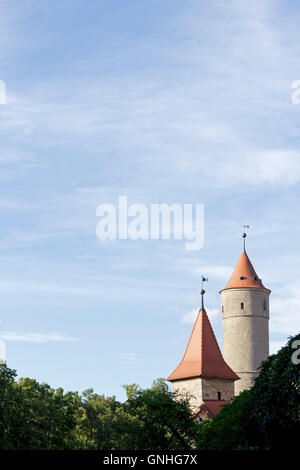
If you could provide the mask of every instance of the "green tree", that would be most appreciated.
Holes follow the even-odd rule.
[[[14,440],[14,448],[29,449],[63,449],[74,448],[75,430],[78,418],[81,412],[81,400],[78,393],[70,392],[65,393],[61,387],[55,390],[45,383],[40,384],[36,380],[27,378],[21,378],[17,386],[17,412],[13,424],[15,437]]]
[[[168,386],[163,379],[156,379],[150,389],[136,391],[133,397],[129,398],[124,405],[124,410],[129,414],[136,418],[135,424],[137,427],[135,431],[131,436],[130,449],[157,450],[176,449],[189,450],[194,447],[196,438],[198,433],[198,427],[195,423],[187,401],[176,399],[169,390]]]
[[[300,365],[292,361],[292,357],[295,350],[292,346],[296,341],[300,346],[300,333],[299,335],[290,338],[286,346],[280,349],[278,353],[270,356],[267,360],[262,363],[259,375],[251,392],[251,419],[257,423],[257,428],[256,439],[260,447],[267,449],[277,449],[284,444],[285,448],[292,447],[297,448],[297,442],[300,430]]]
[[[118,417],[123,418],[121,411],[122,405],[117,401],[115,397],[107,397],[94,393],[92,389],[89,389],[82,393],[83,399],[83,414],[81,417],[79,427],[79,434],[81,437],[82,448],[102,450],[108,450],[118,448],[118,437],[117,427]]]
[[[77,447],[77,439],[76,428],[82,409],[81,399],[77,393],[71,392],[64,393],[63,389],[54,390],[47,384],[40,384],[35,379],[23,378],[15,382],[16,372],[1,364],[0,369],[0,449],[65,449]]]
[[[224,406],[220,412],[215,418],[204,421],[199,428],[199,438],[197,444],[198,450],[248,450],[256,447],[252,442],[250,430],[253,426],[253,421],[249,418],[252,404],[251,397],[251,391],[247,390],[238,395],[233,402]]]
[[[252,389],[242,393],[231,403],[224,406],[218,416],[198,426],[188,405],[188,397],[184,398],[172,394],[166,382],[161,378],[154,381],[151,388],[145,389],[136,384],[124,385],[128,399],[122,404],[114,398],[96,394],[91,388],[80,395],[76,392],[66,392],[61,388],[53,389],[47,384],[28,378],[22,378],[16,382],[16,371],[8,368],[5,364],[0,364],[0,449],[88,449],[111,450],[182,450],[187,451],[196,447],[203,450],[226,450],[291,448],[297,444],[296,440],[299,434],[300,400],[300,364],[293,348],[296,340],[300,343],[300,334],[289,340],[288,344],[261,364],[260,373]],[[292,361],[292,354],[297,361]]]
[[[125,388],[127,399],[132,399],[141,391],[141,387],[138,384],[134,383],[133,384],[125,385],[123,385],[124,390]]]
[[[12,449],[12,444],[10,438],[11,432],[13,431],[12,426],[13,417],[15,413],[16,393],[15,383],[16,371],[8,368],[5,363],[1,363],[0,366],[0,450],[7,449]]]
[[[296,448],[300,429],[300,365],[292,361],[292,356],[295,351],[292,346],[295,341],[300,341],[300,334],[289,339],[288,343],[276,354],[272,355],[260,365],[260,373],[251,389],[240,394],[234,401],[223,408],[217,417],[203,424],[200,428],[200,436],[198,442],[198,449],[218,449],[222,450],[253,449],[259,449],[263,450],[283,448]]]

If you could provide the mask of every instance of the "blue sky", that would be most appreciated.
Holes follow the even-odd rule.
[[[5,341],[8,366],[17,369],[20,376],[30,376],[56,387],[81,391],[91,386],[98,392],[124,399],[122,384],[136,382],[146,387],[157,377],[169,375],[182,357],[200,301],[201,273],[208,275],[206,306],[220,345],[222,341],[219,292],[225,285],[241,252],[241,224],[249,224],[248,253],[264,284],[272,290],[270,330],[271,350],[275,351],[300,329],[299,216],[300,150],[300,106],[291,103],[292,82],[300,79],[299,32],[300,7],[296,2],[272,1],[242,1],[113,0],[109,2],[96,0],[1,0],[0,5],[0,80],[5,81],[7,89],[6,105],[0,105],[0,212],[1,216],[0,273],[1,314],[0,338]],[[103,243],[96,236],[96,207],[103,203],[116,203],[119,195],[127,195],[129,204],[138,203],[203,203],[205,207],[205,242],[202,251],[186,251],[184,240],[119,240]]]

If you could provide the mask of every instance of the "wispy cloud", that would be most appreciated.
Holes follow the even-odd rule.
[[[181,319],[182,323],[194,323],[198,314],[198,310],[197,309],[193,309],[184,314]],[[211,321],[217,317],[220,311],[218,308],[205,308],[206,312],[208,316]]]
[[[208,170],[213,171],[224,178],[224,182],[232,181],[240,184],[245,183],[253,185],[268,183],[273,185],[286,186],[292,185],[300,181],[300,150],[278,149],[271,149],[259,150],[259,149],[252,152],[244,151],[240,158],[236,158],[229,163],[229,159],[217,162],[213,169]]]
[[[233,267],[228,266],[216,265],[208,265],[204,264],[199,268],[195,268],[194,271],[197,274],[210,276],[215,279],[224,281],[229,279],[233,271]]]
[[[129,353],[123,352],[121,353],[120,354],[120,360],[121,364],[129,364],[133,363],[137,360],[136,353]]]
[[[275,354],[285,345],[287,341],[285,340],[279,341],[272,341],[274,340],[270,341],[270,354]]]
[[[20,341],[34,343],[62,342],[80,341],[76,338],[65,336],[55,332],[47,333],[24,333],[13,331],[0,331],[0,339],[7,341]]]
[[[291,82],[299,77],[299,9],[292,10],[283,2],[230,0],[155,2],[127,2],[116,0],[113,11],[107,2],[91,0],[91,8],[87,9],[84,0],[75,1],[70,23],[70,2],[56,2],[55,15],[49,14],[52,7],[50,0],[27,0],[23,2],[0,2],[1,79],[7,84],[7,104],[0,107],[0,164],[1,258],[2,280],[0,286],[2,309],[24,322],[24,327],[34,332],[33,307],[47,315],[50,307],[65,311],[63,317],[73,318],[74,310],[97,312],[88,326],[84,314],[76,326],[79,333],[83,321],[92,336],[96,328],[109,338],[114,315],[124,310],[133,317],[146,309],[148,322],[160,315],[160,330],[157,334],[163,345],[174,336],[171,327],[184,330],[183,323],[192,324],[198,312],[190,307],[199,305],[200,274],[209,277],[205,305],[219,305],[218,291],[230,277],[236,261],[233,238],[243,222],[251,224],[253,252],[259,252],[261,267],[271,265],[267,279],[278,284],[272,290],[270,327],[273,345],[299,328],[299,293],[282,285],[282,270],[286,279],[297,275],[298,254],[285,230],[299,232],[297,184],[300,180],[299,107],[290,103]],[[167,202],[205,202],[206,236],[204,251],[190,255],[182,251],[180,243],[146,242],[97,244],[95,208],[103,202],[114,203],[119,194],[127,194],[132,203]],[[144,342],[145,324],[124,322],[124,328],[134,329],[136,340]],[[267,231],[272,254],[267,261],[258,242]],[[123,364],[137,364],[136,353],[124,352],[118,359]],[[149,347],[155,368],[162,351],[154,352],[152,342]],[[207,309],[210,319],[217,319],[218,308]],[[28,334],[8,332],[8,336],[28,338]],[[174,315],[165,308],[174,304],[179,306]],[[81,353],[87,362],[92,358],[87,350]],[[68,294],[68,302],[61,302],[62,293]],[[103,354],[99,341],[97,353]],[[86,22],[82,28],[82,11]],[[156,372],[147,368],[148,375]]]
[[[96,295],[100,292],[95,289],[91,288],[86,288],[79,286],[78,287],[64,286],[59,283],[55,284],[48,283],[36,281],[23,280],[17,281],[6,281],[0,280],[0,292],[29,293],[27,292],[61,293],[83,295]]]
[[[270,306],[271,313],[270,316],[270,332],[288,336],[297,334],[300,330],[300,290],[299,285],[291,284],[292,285],[287,285],[282,289],[286,294],[283,298],[275,294],[273,299],[271,295]]]

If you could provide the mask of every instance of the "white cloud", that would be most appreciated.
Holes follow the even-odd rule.
[[[160,51],[158,57],[166,60],[165,53],[181,66],[188,61],[191,67],[190,79],[183,75],[176,81],[165,80],[165,75],[157,70],[152,79],[136,73],[133,68],[130,76],[124,75],[121,80],[113,76],[108,79],[91,74],[83,83],[76,75],[72,79],[63,77],[54,84],[46,79],[16,96],[9,93],[9,105],[3,110],[5,114],[2,125],[12,130],[13,143],[18,129],[27,135],[35,132],[38,137],[37,145],[43,147],[53,143],[53,139],[71,150],[73,144],[86,143],[87,136],[99,136],[102,151],[121,152],[124,159],[129,158],[131,163],[140,160],[138,149],[143,149],[145,169],[156,164],[160,173],[167,171],[169,175],[173,167],[196,174],[200,171],[209,178],[209,185],[247,184],[254,185],[268,182],[274,184],[293,184],[300,180],[300,171],[297,162],[300,153],[296,150],[280,149],[262,150],[253,146],[253,135],[261,133],[261,119],[265,123],[269,115],[261,103],[276,100],[277,111],[283,111],[286,106],[282,96],[284,85],[273,80],[284,69],[288,75],[294,64],[294,52],[287,47],[283,51],[279,32],[272,22],[272,4],[266,1],[252,5],[237,1],[225,2],[217,1],[203,11],[202,5],[193,7],[183,13],[180,22],[176,16],[176,28],[186,38],[180,45],[171,43]],[[95,57],[92,53],[90,57],[80,57],[82,67],[90,67]],[[138,46],[136,53],[140,54],[143,47],[149,52],[147,43]],[[129,155],[124,155],[124,147],[129,149]],[[99,149],[99,141],[95,139],[95,148]],[[173,66],[173,62],[167,62],[165,66]]]
[[[80,287],[76,287],[64,286],[59,283],[57,284],[46,283],[35,281],[27,281],[23,280],[17,281],[6,281],[0,280],[0,292],[16,292],[20,293],[37,292],[50,292],[66,294],[91,295],[97,295],[100,293],[95,289]]]
[[[300,289],[299,285],[289,285],[283,287],[281,290],[286,293],[286,297],[275,297],[270,299],[270,333],[280,333],[287,336],[293,336],[300,332]]]
[[[136,353],[130,353],[122,352],[124,353],[120,353],[120,360],[121,364],[129,364],[135,362],[137,358],[136,357]]]
[[[70,51],[67,44],[56,65],[50,61],[61,38],[61,28],[50,22],[44,32],[33,26],[40,14],[18,16],[10,4],[5,10],[13,12],[7,16],[0,5],[1,56],[1,71],[16,70],[17,76],[7,86],[7,105],[1,108],[1,164],[11,172],[0,176],[13,178],[13,185],[3,185],[0,209],[37,212],[33,222],[10,217],[3,222],[5,240],[9,248],[25,244],[33,254],[24,264],[24,271],[39,261],[41,274],[24,272],[21,262],[12,258],[1,271],[15,270],[0,283],[0,292],[9,292],[8,301],[21,292],[39,303],[40,292],[51,294],[70,293],[70,312],[78,300],[77,294],[97,294],[98,309],[105,312],[104,299],[132,302],[132,298],[166,303],[192,306],[199,304],[199,294],[191,299],[194,280],[186,272],[204,274],[223,288],[234,267],[221,264],[228,263],[226,253],[218,248],[217,265],[200,264],[196,255],[186,263],[187,271],[177,274],[173,268],[180,253],[176,244],[171,263],[164,262],[168,246],[143,245],[143,254],[139,244],[119,244],[122,255],[108,244],[95,252],[101,259],[94,271],[91,264],[71,265],[69,256],[77,252],[92,256],[96,204],[109,201],[125,187],[139,203],[145,197],[166,198],[169,194],[187,202],[204,198],[209,212],[208,253],[214,236],[222,238],[230,219],[244,223],[240,215],[253,213],[250,199],[255,196],[254,186],[279,187],[275,195],[280,198],[283,185],[293,185],[300,180],[298,141],[300,108],[290,103],[290,82],[299,77],[299,33],[293,36],[293,24],[297,26],[296,17],[279,2],[213,0],[209,2],[190,2],[175,14],[158,15],[165,23],[160,37],[159,23],[148,20],[155,28],[155,40],[150,28],[137,42],[134,27],[130,32],[111,29],[115,40],[113,49],[110,42],[101,42],[96,30],[90,29],[95,38],[83,51]],[[271,312],[271,333],[293,334],[299,327],[299,295],[289,292],[286,298],[275,298]],[[278,220],[278,209],[274,204],[268,212],[263,194],[254,209],[255,214],[263,213],[262,223],[254,222],[256,235],[262,230],[258,225],[270,228],[270,218]],[[23,78],[24,65],[37,51],[41,44],[45,44],[51,75],[36,60]],[[46,164],[47,171],[31,169],[33,175],[19,171],[24,163]],[[182,323],[192,323],[198,313],[195,309],[185,312]],[[122,363],[135,364],[136,353],[122,353]],[[53,237],[68,237],[68,249],[54,243]],[[50,257],[54,274],[47,283],[48,268],[45,257]],[[139,270],[135,278],[124,275],[130,265]],[[52,242],[41,249],[38,240],[47,238]],[[8,247],[2,243],[2,252],[11,257]],[[284,262],[290,271],[298,262]],[[213,319],[219,310],[207,309]],[[121,55],[125,56],[128,67],[122,67]],[[285,203],[280,213],[285,214],[290,207]],[[47,13],[47,5],[42,6],[42,19]],[[18,276],[22,281],[9,282],[12,276]],[[77,235],[91,235],[91,239],[80,239]],[[284,9],[284,21],[278,14],[280,8]],[[208,304],[217,305],[219,301],[214,297]],[[65,37],[72,32],[66,23]],[[284,251],[291,248],[281,239]],[[76,28],[76,7],[72,27]],[[25,307],[24,316],[30,311],[31,305]],[[158,51],[153,45],[159,42],[161,46]],[[220,223],[220,212],[226,225]],[[43,295],[41,309],[47,299]],[[75,234],[76,244],[70,243]],[[16,250],[19,257],[24,250]]]
[[[230,266],[218,265],[201,265],[201,268],[196,268],[194,272],[201,275],[211,276],[213,278],[219,280],[227,281],[230,277],[232,274],[234,268]]]
[[[250,184],[259,184],[268,183],[287,186],[297,183],[300,179],[300,153],[298,150],[278,149],[269,150],[265,150],[247,151],[238,158],[234,159],[230,164],[228,159],[220,163],[219,168],[217,168],[218,174],[222,174],[225,181],[232,180],[243,182]]]
[[[48,333],[23,333],[12,331],[2,331],[0,334],[0,338],[5,341],[21,341],[33,343],[40,343],[57,342],[74,341],[78,341],[78,338],[67,337],[58,333],[54,332]]]
[[[197,309],[193,309],[184,314],[183,317],[181,319],[182,323],[194,323],[198,314],[198,310]],[[210,320],[211,321],[217,317],[219,313],[219,309],[217,308],[205,308],[207,314]]]
[[[198,310],[197,309],[193,309],[185,313],[181,319],[182,323],[194,323],[198,314]]]
[[[272,341],[271,339],[270,344],[270,355],[273,354],[275,354],[286,344],[287,340],[277,341]]]

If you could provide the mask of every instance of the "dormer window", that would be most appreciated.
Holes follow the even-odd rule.
[[[253,279],[255,281],[257,281],[258,280],[256,276],[254,276]]]
[[[240,280],[246,280],[246,277],[244,276],[240,276]]]

